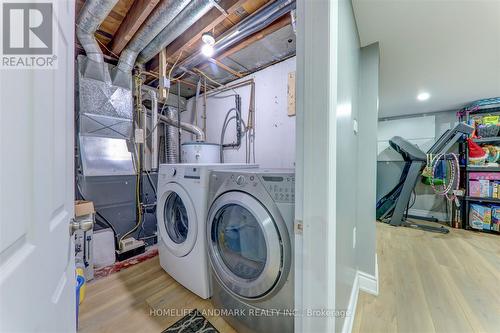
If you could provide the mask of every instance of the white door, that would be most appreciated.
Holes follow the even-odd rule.
[[[58,1],[54,9],[53,27],[58,65],[57,69],[0,69],[0,332],[75,332],[75,297],[74,246],[69,234],[69,222],[73,215],[74,185],[73,169],[74,137],[74,0]],[[37,24],[37,16],[30,17],[30,24]]]

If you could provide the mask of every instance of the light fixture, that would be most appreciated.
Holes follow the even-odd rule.
[[[206,56],[207,57],[211,57],[214,53],[214,49],[212,45],[207,44],[203,44],[202,48],[201,49],[202,54]]]
[[[202,34],[202,38],[203,44],[201,50],[202,54],[206,56],[207,57],[211,57],[214,53],[215,38],[211,32],[206,32]]]
[[[210,32],[206,32],[202,34],[202,40],[205,44],[212,45],[212,47],[215,43],[215,39],[212,33]]]
[[[427,92],[422,92],[417,95],[417,100],[421,101],[425,101],[429,99],[430,98],[430,94]]]

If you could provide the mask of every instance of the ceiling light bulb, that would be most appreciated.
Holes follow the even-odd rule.
[[[430,98],[430,94],[427,92],[422,92],[417,95],[417,100],[421,101],[425,101],[429,99]]]
[[[214,50],[213,46],[208,44],[204,44],[201,49],[202,54],[206,56],[206,57],[210,57],[214,54]]]
[[[215,43],[215,39],[212,33],[210,32],[206,32],[202,34],[202,40],[205,44],[212,45],[212,47]]]

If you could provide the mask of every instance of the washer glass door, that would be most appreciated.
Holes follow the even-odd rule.
[[[240,192],[228,192],[216,199],[210,210],[207,229],[209,241],[209,252],[214,272],[228,290],[242,297],[249,298],[257,298],[263,296],[272,289],[279,279],[283,264],[282,260],[283,250],[281,239],[273,218],[259,201],[247,194]]]
[[[189,221],[186,208],[180,196],[175,192],[170,192],[166,199],[164,207],[164,222],[167,233],[171,240],[177,244],[181,244],[186,240],[188,233]]]
[[[195,244],[197,235],[197,217],[193,202],[185,189],[178,184],[172,182],[167,185],[158,202],[157,215],[158,226],[160,234],[160,238],[170,252],[176,256],[181,257],[187,255],[193,248]]]

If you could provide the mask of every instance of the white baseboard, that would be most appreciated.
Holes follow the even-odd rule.
[[[434,217],[438,219],[440,221],[446,221],[449,219],[448,218],[444,212],[437,212],[419,209],[415,209],[413,208],[409,209],[409,215],[415,215],[425,217]]]
[[[359,283],[359,288],[363,291],[374,295],[378,295],[379,294],[378,273],[378,265],[377,254],[375,257],[375,275],[373,275],[360,271],[358,271]]]
[[[342,329],[342,333],[351,333],[353,327],[356,311],[359,292],[361,290],[374,295],[378,295],[379,291],[378,274],[378,263],[377,254],[375,254],[375,274],[374,276],[358,270],[356,273],[347,309],[347,312]]]
[[[356,310],[359,291],[359,275],[357,271],[354,281],[350,296],[345,318],[344,319],[344,323],[342,329],[342,333],[351,333],[354,322],[355,314]]]

